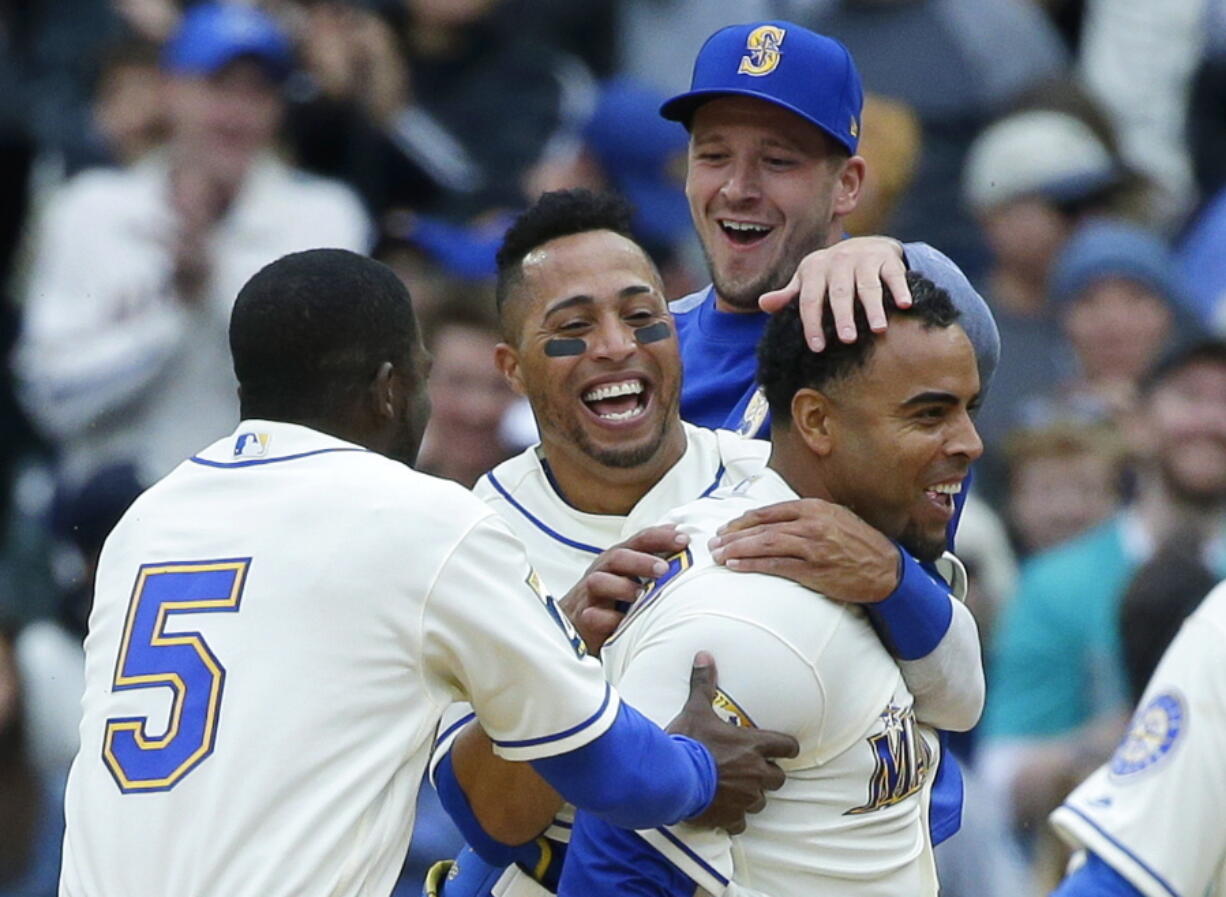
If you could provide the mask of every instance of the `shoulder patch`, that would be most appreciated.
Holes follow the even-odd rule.
[[[1141,707],[1133,717],[1128,731],[1112,758],[1109,767],[1110,775],[1115,778],[1123,778],[1139,774],[1155,766],[1175,748],[1181,736],[1186,732],[1189,720],[1185,701],[1177,691],[1169,690],[1158,694]]]

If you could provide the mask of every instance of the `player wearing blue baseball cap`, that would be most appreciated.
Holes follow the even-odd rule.
[[[841,221],[856,207],[866,172],[865,160],[857,155],[864,92],[853,59],[842,43],[784,20],[729,26],[710,36],[696,57],[690,89],[662,104],[660,115],[683,123],[691,134],[686,189],[692,216],[710,268],[713,285],[672,303],[685,371],[681,401],[682,418],[698,425],[736,429],[748,436],[770,432],[766,401],[756,383],[755,349],[769,317],[758,306],[778,308],[801,292],[796,275],[822,250],[846,255],[800,297],[802,318],[817,319],[827,290],[832,308],[840,306],[850,323],[853,293],[865,308],[856,312],[859,328],[885,329],[884,315],[877,321],[870,307],[881,300],[882,279],[896,296],[904,289],[895,260],[900,249],[905,264],[948,292],[975,351],[982,389],[986,392],[999,355],[999,335],[986,304],[951,260],[925,244],[901,244],[880,238],[845,242]],[[937,844],[960,826],[961,776],[951,756],[941,763],[930,814],[932,840]],[[743,564],[778,554],[769,526],[757,538],[739,538],[731,555]],[[820,513],[811,508],[799,508],[775,518],[785,527],[821,531]],[[849,334],[839,327],[841,340],[855,340],[855,324]]]
[[[954,264],[930,247],[878,238],[843,243],[842,219],[856,207],[867,168],[857,152],[864,92],[849,50],[837,41],[784,20],[729,26],[709,37],[696,58],[690,89],[662,104],[661,116],[684,123],[691,136],[686,189],[692,217],[712,274],[712,286],[672,303],[682,343],[686,374],[682,398],[682,417],[699,425],[737,429],[748,436],[765,434],[766,411],[755,389],[753,348],[766,322],[758,298],[796,284],[792,275],[817,251],[837,245],[849,260],[828,268],[829,280],[808,278],[805,291],[820,303],[829,288],[831,306],[845,314],[852,338],[855,328],[850,315],[852,294],[858,294],[874,329],[884,329],[884,316],[878,316],[883,277],[891,291],[905,296],[904,270],[897,257],[950,292],[965,317],[986,387],[999,354],[998,335],[986,306]],[[765,304],[775,309],[798,290],[786,290]],[[802,295],[802,315],[817,321]],[[811,337],[821,327],[806,326]]]

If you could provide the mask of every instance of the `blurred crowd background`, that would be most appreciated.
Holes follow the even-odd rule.
[[[508,219],[547,188],[586,186],[622,192],[637,208],[636,227],[676,298],[708,281],[683,194],[686,132],[655,114],[661,99],[688,86],[689,66],[706,35],[729,23],[783,17],[845,41],[869,90],[861,147],[870,164],[865,197],[847,230],[929,242],[958,261],[996,312],[1004,356],[978,423],[987,446],[959,536],[988,660],[989,705],[981,726],[958,744],[968,775],[965,831],[940,850],[945,894],[957,897],[1046,894],[1068,859],[1044,822],[1067,791],[1112,752],[1140,687],[1182,618],[1226,571],[1226,131],[1226,0],[314,0],[258,2],[268,19],[235,30],[226,9],[165,0],[0,0],[0,357],[0,743],[0,896],[54,894],[61,826],[60,789],[74,749],[92,568],[106,533],[140,489],[231,428],[237,411],[226,345],[227,311],[239,286],[262,265],[291,250],[331,244],[374,254],[408,282],[434,356],[432,420],[421,457],[422,469],[467,483],[535,438],[530,416],[493,368],[492,259]],[[416,893],[425,863],[452,853],[458,840],[425,790],[418,832],[398,893]]]

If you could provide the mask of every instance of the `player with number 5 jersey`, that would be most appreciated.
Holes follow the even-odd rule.
[[[782,735],[754,742],[757,760],[734,769],[721,746],[727,730],[708,710],[716,747],[660,731],[620,700],[535,575],[522,546],[492,511],[459,486],[411,470],[425,419],[426,364],[406,291],[390,268],[343,250],[314,250],[285,257],[252,277],[235,302],[230,335],[244,418],[236,430],[187,460],[136,500],[109,537],[101,554],[86,649],[81,748],[69,776],[61,889],[63,897],[386,895],[399,872],[411,835],[416,794],[442,710],[457,700],[470,700],[502,759],[526,762],[563,794],[613,820],[699,817],[713,825],[739,818],[748,804],[721,786],[740,775],[751,787],[783,780],[765,758],[794,749]],[[642,758],[672,770],[678,780],[657,783],[636,771]],[[613,764],[625,793],[605,789],[598,774]]]

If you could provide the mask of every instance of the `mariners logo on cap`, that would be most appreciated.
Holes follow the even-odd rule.
[[[775,70],[781,58],[781,46],[786,33],[785,29],[772,25],[761,25],[749,33],[746,43],[747,54],[741,58],[738,73],[754,76],[764,76]]]
[[[1181,696],[1172,689],[1157,695],[1135,714],[1127,734],[1113,756],[1109,769],[1112,776],[1118,778],[1137,774],[1153,766],[1174,748],[1180,735],[1186,730],[1188,724],[1186,706]]]

